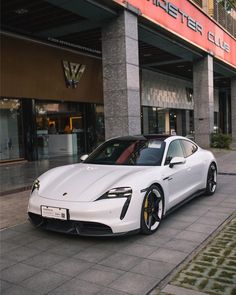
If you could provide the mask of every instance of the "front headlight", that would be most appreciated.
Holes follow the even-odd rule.
[[[35,190],[39,190],[40,184],[39,180],[37,180],[39,179],[35,180],[32,186],[31,193],[32,194]]]
[[[114,188],[108,191],[96,200],[99,200],[111,198],[130,198],[132,195],[132,189],[129,187],[121,187],[117,188]]]

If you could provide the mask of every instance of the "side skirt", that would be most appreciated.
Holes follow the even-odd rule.
[[[204,194],[205,190],[206,189],[202,189],[198,191],[188,197],[168,210],[165,214],[165,216],[169,215],[171,213],[182,206],[190,201],[195,198],[199,196]]]

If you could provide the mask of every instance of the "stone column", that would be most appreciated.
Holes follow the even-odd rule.
[[[236,148],[236,79],[235,77],[231,79],[231,104],[232,124],[232,147],[235,148]]]
[[[214,123],[214,99],[213,76],[213,57],[209,55],[201,60],[195,62],[193,66],[193,84],[194,106],[194,115],[195,135],[195,139],[198,144],[203,147],[208,148],[210,147],[210,136],[213,131]]]
[[[138,41],[138,29],[137,16],[129,11],[125,10],[115,19],[102,28],[102,34],[103,73],[104,104],[105,126],[105,131],[106,139],[117,136],[121,136],[139,134],[141,133],[140,93],[139,70]]]

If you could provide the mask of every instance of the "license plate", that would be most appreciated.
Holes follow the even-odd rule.
[[[45,206],[41,206],[42,215],[43,217],[52,218],[56,219],[67,220],[67,209],[63,208],[51,207]]]

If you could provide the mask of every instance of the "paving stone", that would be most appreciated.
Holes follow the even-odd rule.
[[[30,233],[23,233],[17,234],[9,239],[7,241],[20,246],[28,246],[28,245],[41,239],[40,236],[34,233],[33,234],[29,232]],[[44,249],[40,248],[41,251]]]
[[[47,252],[43,252],[35,256],[24,261],[25,264],[34,266],[35,265],[40,268],[48,268],[53,265],[60,262],[66,258],[65,256],[58,255],[51,253]]]
[[[5,255],[6,259],[12,259],[19,262],[27,259],[37,254],[38,254],[38,250],[26,247],[22,246],[24,247],[19,247],[11,251],[6,253]]]
[[[104,288],[103,290],[96,294],[99,295],[129,295],[129,293],[124,292],[116,290],[109,288]]]
[[[178,214],[177,212],[173,214],[176,214],[174,215],[173,215],[173,219],[178,220],[176,221],[190,222],[192,223],[198,220],[199,218],[199,216],[186,215]]]
[[[109,250],[105,249],[103,249],[96,247],[92,247],[85,249],[81,251],[73,257],[80,259],[90,262],[98,263],[99,262],[105,258],[108,257],[113,254],[113,252]]]
[[[122,270],[118,269],[102,265],[98,264],[94,264],[93,267],[93,269],[96,269],[108,272],[118,273],[117,274],[121,275],[125,272]]]
[[[120,250],[119,252],[131,255],[140,257],[144,257],[144,258],[148,256],[152,253],[157,250],[158,247],[151,246],[134,243],[131,244],[121,249]]]
[[[187,253],[191,253],[198,245],[198,242],[194,242],[186,240],[178,239],[174,239],[166,243],[165,248],[167,249],[171,249]]]
[[[139,241],[138,239],[136,243],[137,243],[145,245],[153,246],[158,247],[164,246],[167,242],[171,240],[171,238],[167,236],[161,236],[156,233],[150,236],[140,236]]]
[[[118,251],[123,248],[129,245],[134,242],[136,242],[139,238],[139,236],[127,236],[127,239],[123,238],[125,237],[120,237],[121,238],[119,241],[119,237],[114,237],[116,238],[114,239],[107,239],[105,242],[97,243],[96,248],[99,248],[105,250],[114,251]]]
[[[40,271],[38,268],[32,266],[26,265],[22,263],[18,263],[3,270],[0,275],[1,279],[9,282],[16,283],[22,282],[24,280],[32,276]]]
[[[174,219],[170,217],[172,217],[170,214],[169,218],[166,218],[163,222],[166,227],[176,229],[182,230],[189,226],[189,225],[193,223],[191,222],[177,221]]]
[[[103,289],[103,287],[99,285],[89,282],[81,280],[77,279],[79,278],[75,278],[65,283],[61,286],[48,293],[50,295],[81,295],[89,295],[96,294]]]
[[[110,287],[130,294],[137,295],[141,295],[145,294],[157,284],[156,278],[152,278],[138,274],[132,273],[126,273],[123,275],[118,279],[112,283],[111,282]]]
[[[77,254],[84,249],[89,246],[91,246],[91,243],[86,243],[88,244],[80,243],[78,240],[78,243],[72,243],[72,241],[66,241],[68,242],[64,242],[59,245],[51,246],[53,247],[48,248],[48,252],[60,255],[71,256],[73,256]]]
[[[161,248],[159,249],[147,257],[150,259],[155,260],[156,260],[172,264],[176,264],[176,265],[183,261],[186,257],[187,255],[186,253],[170,249]]]
[[[73,277],[84,271],[85,271],[90,268],[93,264],[79,259],[73,258],[68,258],[64,260],[63,261],[51,266],[48,269],[54,272],[55,272],[69,276]]]
[[[37,229],[35,227],[34,228],[30,222],[26,222],[15,226],[12,228],[14,231],[21,232],[29,232],[29,230],[35,232],[37,232]],[[26,191],[25,193],[27,193]]]
[[[130,272],[132,272],[142,274],[146,276],[149,276],[154,277],[158,279],[163,279],[169,272],[175,268],[175,264],[171,264],[166,262],[160,261],[156,261],[148,259],[143,259],[143,260],[130,270]]]
[[[220,217],[220,220],[217,216],[215,217],[209,217],[203,216],[205,217],[201,217],[199,220],[200,223],[203,224],[207,225],[211,225],[219,227],[224,221],[224,219],[223,221]]]
[[[0,251],[1,249],[1,254],[4,254],[11,251],[11,250],[15,249],[19,247],[19,245],[6,241],[1,241],[1,247]]]
[[[172,228],[167,227],[169,226],[161,225],[157,232],[157,236],[167,236],[168,238],[172,238],[176,236],[177,234],[181,232],[181,230]]]
[[[38,273],[35,275],[25,280],[21,283],[26,288],[39,293],[41,294],[45,294],[59,286],[64,282],[70,279],[69,278],[69,277],[56,273],[48,271],[45,270],[45,271]]]
[[[20,233],[17,232],[11,229],[6,229],[8,230],[1,230],[0,233],[0,240],[3,241],[9,239],[13,237],[20,236]]]
[[[208,236],[208,234],[204,233],[200,233],[192,231],[185,230],[181,232],[176,236],[177,239],[181,239],[190,241],[194,241],[199,242],[199,244],[205,240]]]
[[[28,247],[30,247],[38,249],[44,251],[42,250],[46,250],[53,247],[53,246],[58,245],[58,242],[52,238],[51,239],[47,238],[41,238],[43,239],[38,239],[35,241],[31,243],[28,243]]]
[[[216,229],[217,227],[215,226],[207,225],[199,223],[194,223],[196,224],[193,224],[186,228],[187,231],[193,231],[201,233],[205,233],[209,234],[213,233]]]
[[[3,280],[0,280],[0,294],[1,294],[8,289],[13,286],[15,286],[13,284]]]
[[[17,261],[10,259],[5,258],[5,254],[3,254],[1,258],[0,265],[0,271],[2,271],[2,270],[11,266],[17,263]]]
[[[92,268],[83,273],[76,277],[79,279],[95,283],[99,285],[107,286],[112,282],[122,275],[115,272],[109,272]]]
[[[210,211],[206,213],[202,216],[209,217],[216,217],[220,220],[226,220],[229,215],[228,213],[223,213],[217,212],[217,213],[213,211]]]
[[[24,287],[17,285],[19,286],[14,286],[6,290],[4,290],[6,291],[0,294],[2,295],[34,295],[41,294],[35,291],[30,290]]]
[[[122,270],[126,270],[127,271],[133,267],[141,261],[141,258],[134,256],[124,254],[120,253],[115,253],[115,254],[101,261],[99,264]]]

